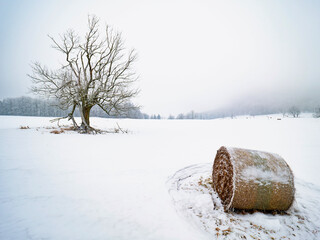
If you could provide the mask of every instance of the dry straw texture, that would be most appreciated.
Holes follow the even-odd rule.
[[[285,211],[291,206],[294,199],[294,178],[290,168],[283,158],[276,154],[258,151],[236,148],[231,148],[221,147],[217,152],[214,163],[212,176],[213,182],[213,187],[218,194],[226,210],[232,209],[255,210],[272,211],[276,210],[281,211]]]

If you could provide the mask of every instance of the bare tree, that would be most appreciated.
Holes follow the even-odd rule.
[[[281,112],[283,117],[286,117],[287,115],[287,109],[285,108],[281,108]]]
[[[298,118],[301,112],[297,107],[293,106],[289,109],[289,112],[294,118]]]
[[[320,118],[320,107],[316,107],[318,108],[315,108],[313,116],[315,118]]]
[[[32,74],[28,76],[32,79],[33,83],[32,91],[36,94],[50,98],[57,99],[61,108],[66,109],[72,109],[68,117],[73,120],[74,127],[82,131],[87,132],[94,130],[90,125],[90,111],[93,106],[97,105],[109,115],[115,115],[123,113],[134,107],[129,101],[138,94],[138,90],[132,87],[133,83],[137,80],[136,74],[132,69],[132,65],[136,59],[136,55],[135,50],[125,51],[122,38],[120,33],[114,31],[107,25],[105,29],[105,34],[101,37],[99,33],[99,19],[94,16],[88,16],[88,31],[82,41],[78,35],[72,30],[69,30],[59,37],[59,41],[54,38],[49,36],[53,43],[53,48],[62,53],[65,57],[65,64],[58,69],[54,70],[50,70],[45,66],[37,62],[32,65]],[[77,107],[80,113],[82,122],[79,128],[73,117],[73,113]]]

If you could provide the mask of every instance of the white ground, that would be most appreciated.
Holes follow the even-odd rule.
[[[49,122],[50,118],[0,116],[0,239],[175,239],[214,239],[213,235],[219,234],[219,238],[233,239],[240,236],[248,238],[267,238],[314,239],[320,238],[320,120],[307,115],[298,119],[288,118],[277,120],[278,116],[244,117],[235,119],[199,120],[114,120],[92,118],[92,126],[104,129],[115,128],[117,121],[122,128],[130,130],[128,134],[81,135],[76,133],[50,134],[51,129],[43,128],[56,125]],[[258,213],[247,215],[225,214],[219,206],[219,202],[205,180],[209,177],[216,150],[222,145],[267,151],[277,153],[283,157],[291,167],[296,177],[297,196],[293,207],[286,216],[275,216]],[[197,184],[202,176],[204,185]],[[25,130],[19,129],[20,126],[30,126]],[[214,210],[212,198],[216,206]]]

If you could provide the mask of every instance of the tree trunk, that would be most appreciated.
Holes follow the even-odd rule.
[[[84,129],[87,133],[90,128],[90,112],[92,107],[90,106],[82,106],[80,110],[82,122],[81,124],[81,128]]]
[[[90,119],[89,121],[91,107],[86,107],[83,109],[84,119],[88,126],[90,126]]]

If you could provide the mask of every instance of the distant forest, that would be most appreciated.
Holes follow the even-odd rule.
[[[313,105],[318,107],[313,107],[309,104],[293,106],[288,105],[279,107],[262,105],[253,105],[231,106],[218,110],[199,113],[192,111],[185,113],[181,113],[175,116],[171,114],[167,119],[211,119],[227,117],[233,117],[241,115],[262,115],[280,113],[286,116],[293,116],[293,108],[295,111],[295,117],[299,117],[300,112],[313,112],[315,117],[320,117],[320,105]],[[53,101],[32,98],[30,97],[19,97],[17,98],[7,98],[3,100],[0,100],[0,115],[36,116],[60,117],[67,116],[70,110],[63,110],[59,108],[57,104]],[[163,117],[158,114],[149,115],[141,112],[138,107],[125,114],[117,116],[110,116],[98,107],[96,106],[92,108],[90,115],[94,117],[113,118],[122,118],[145,119],[163,119]],[[77,110],[74,115],[77,117],[81,116]]]
[[[315,118],[320,118],[320,105],[314,104],[304,104],[288,105],[290,104],[280,106],[260,105],[251,104],[241,105],[240,104],[236,106],[231,106],[211,111],[203,112],[199,113],[192,111],[185,113],[181,113],[176,116],[170,115],[168,119],[212,119],[228,117],[232,118],[238,116],[245,115],[249,115],[253,116],[262,115],[275,114],[279,113],[285,116],[299,117],[302,112],[308,112],[312,113]]]
[[[58,107],[57,103],[53,101],[32,98],[30,97],[19,97],[17,98],[7,98],[1,101],[0,102],[0,115],[7,115],[30,116],[39,116],[58,117],[67,116],[70,110],[64,110]],[[115,116],[118,118],[133,118],[137,119],[150,118],[147,114],[142,113],[138,108],[134,108],[136,109],[130,111],[123,115]],[[90,115],[94,117],[99,117],[110,118],[114,117],[107,114],[101,109],[96,106],[92,108]],[[79,118],[80,114],[77,110],[74,115]]]

